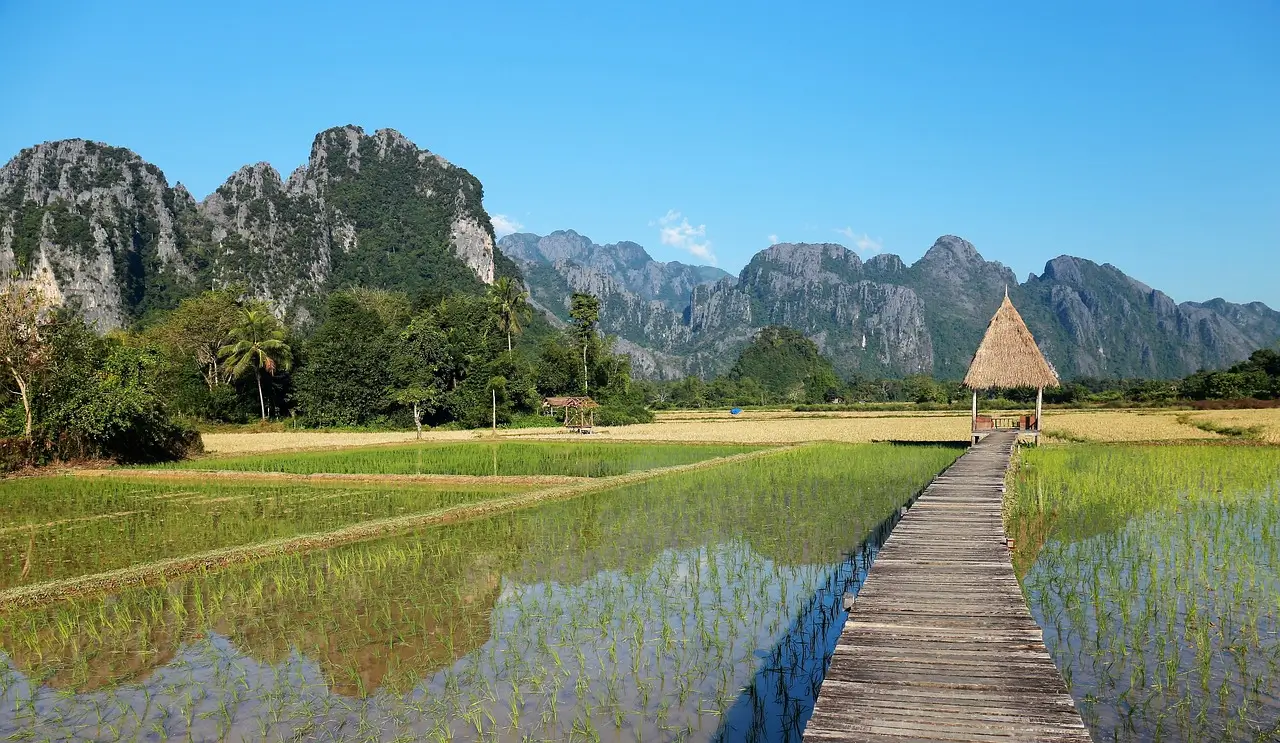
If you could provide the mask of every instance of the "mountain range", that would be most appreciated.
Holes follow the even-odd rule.
[[[300,326],[310,324],[326,293],[355,285],[419,293],[478,292],[500,275],[522,277],[534,303],[556,325],[566,321],[571,292],[589,292],[601,298],[600,324],[633,359],[637,373],[654,379],[724,372],[742,345],[765,325],[788,325],[809,335],[845,375],[873,376],[930,373],[943,378],[960,378],[992,314],[1007,291],[1061,376],[1179,377],[1202,368],[1224,367],[1280,340],[1280,314],[1260,303],[1235,304],[1220,300],[1178,303],[1109,265],[1061,255],[1021,283],[1005,265],[985,260],[969,241],[943,235],[911,266],[890,253],[864,260],[841,244],[777,244],[757,253],[736,277],[714,267],[658,262],[633,241],[599,245],[570,229],[542,236],[517,232],[496,242],[478,178],[387,128],[370,134],[349,125],[316,134],[307,163],[284,178],[267,162],[244,166],[201,202],[130,150],[73,138],[26,148],[0,169],[0,271],[35,281],[78,308],[102,331],[133,324],[203,288],[239,284]]]

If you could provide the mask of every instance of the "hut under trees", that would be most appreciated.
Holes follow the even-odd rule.
[[[564,412],[563,426],[571,430],[590,433],[594,426],[594,409],[601,406],[591,398],[584,396],[555,396],[544,399],[543,406],[551,415],[555,415],[556,408],[562,408]]]
[[[998,430],[1017,430],[1031,433],[1038,443],[1041,426],[1044,388],[1059,386],[1060,382],[1056,372],[1040,351],[1030,331],[1009,298],[1007,290],[1004,299],[991,320],[963,382],[964,386],[973,391],[971,422],[972,439],[975,443],[985,435]],[[978,391],[982,390],[1032,388],[1037,389],[1036,411],[1034,416],[1012,416],[1006,417],[978,416]]]

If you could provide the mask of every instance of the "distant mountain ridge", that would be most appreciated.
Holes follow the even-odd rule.
[[[971,242],[945,235],[911,266],[888,253],[866,260],[839,244],[780,243],[757,253],[736,277],[712,267],[657,261],[633,241],[600,246],[570,229],[542,236],[519,232],[496,242],[478,178],[387,128],[367,134],[359,127],[342,125],[316,134],[306,163],[284,178],[269,163],[245,164],[202,202],[130,150],[75,138],[26,147],[0,169],[0,276],[16,273],[75,305],[102,331],[127,326],[202,289],[238,283],[296,325],[307,325],[328,292],[355,286],[406,291],[414,296],[481,291],[499,275],[521,276],[552,322],[567,322],[569,294],[581,290],[601,297],[601,325],[633,359],[638,374],[659,379],[726,371],[740,348],[765,325],[788,325],[811,337],[842,374],[872,376],[920,373],[959,379],[1006,287],[1047,355],[1062,375],[1179,377],[1203,368],[1224,368],[1280,340],[1280,314],[1261,303],[1235,304],[1219,299],[1179,303],[1108,265],[1062,255],[1020,284],[1006,266],[983,259]]]
[[[526,234],[504,236],[497,245],[521,266],[536,302],[556,314],[571,291],[588,291],[602,297],[601,327],[622,339],[640,371],[655,378],[725,371],[738,349],[763,326],[778,324],[796,328],[812,338],[843,374],[873,375],[927,373],[946,378],[961,377],[1006,287],[1049,359],[1063,376],[1181,377],[1202,368],[1225,367],[1280,341],[1280,314],[1261,303],[1235,304],[1219,300],[1179,303],[1112,267],[1065,255],[1047,262],[1044,272],[1021,283],[1003,264],[985,260],[971,243],[956,236],[942,236],[911,266],[893,254],[880,254],[866,261],[839,244],[777,244],[757,253],[737,277],[699,273],[682,264],[665,294],[636,284],[637,266],[655,264],[635,242],[600,246],[573,231],[561,231],[545,237]],[[677,289],[687,292],[685,302],[677,301]]]

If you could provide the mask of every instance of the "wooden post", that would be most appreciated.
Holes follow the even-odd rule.
[[[971,440],[973,435],[976,430],[977,406],[977,391],[976,388],[973,392],[971,418]]]
[[[492,399],[493,403],[492,412],[492,431],[494,436],[496,437],[496,389],[492,389]]]
[[[1035,442],[1038,446],[1040,434],[1042,427],[1041,421],[1043,402],[1043,387],[1038,388],[1036,410],[1035,437]]]

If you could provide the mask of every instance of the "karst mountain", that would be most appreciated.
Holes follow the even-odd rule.
[[[357,286],[421,293],[480,292],[499,275],[519,276],[552,323],[567,321],[568,297],[577,290],[601,297],[600,324],[632,358],[639,376],[665,378],[723,372],[747,340],[767,325],[787,325],[812,338],[842,374],[869,376],[929,373],[942,378],[960,378],[1006,288],[1052,364],[1065,379],[1080,376],[1169,378],[1228,365],[1280,340],[1280,314],[1261,303],[1235,304],[1220,299],[1180,303],[1109,265],[1064,255],[1048,261],[1043,271],[1020,282],[1005,265],[985,260],[973,245],[958,236],[942,236],[911,265],[887,253],[865,260],[840,244],[777,244],[757,253],[736,277],[714,267],[658,262],[633,241],[601,245],[569,229],[542,236],[517,232],[496,241],[477,177],[387,128],[370,134],[349,125],[316,134],[307,162],[285,178],[267,162],[243,166],[202,201],[128,149],[78,139],[49,142],[22,150],[0,170],[0,272],[40,282],[78,308],[101,331],[127,326],[206,288],[236,284],[273,304],[282,316],[301,326],[310,323],[330,291]]]

